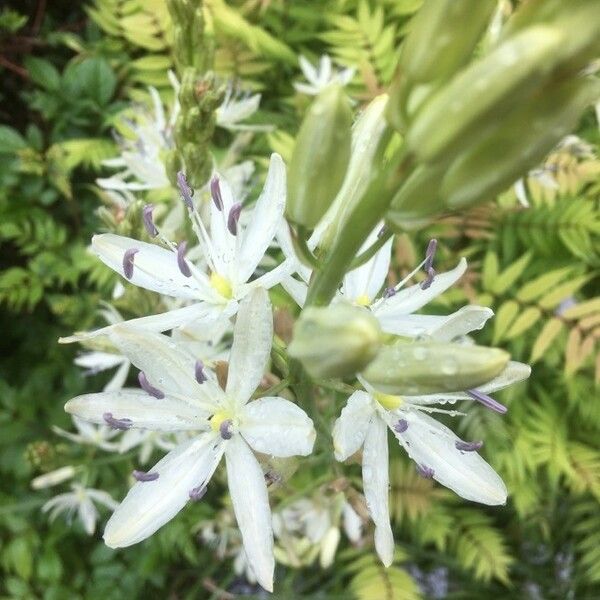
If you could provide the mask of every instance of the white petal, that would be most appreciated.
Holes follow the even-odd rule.
[[[240,432],[250,446],[256,451],[278,457],[288,457],[296,455],[306,456],[312,452],[316,434],[312,421],[301,408],[292,402],[278,397],[265,397],[249,402],[244,408],[242,421],[240,427]]]
[[[199,299],[205,297],[210,291],[208,281],[199,282],[195,276],[185,277],[178,268],[176,253],[156,245],[125,237],[107,233],[92,237],[92,248],[102,262],[124,277],[123,264],[124,252],[135,247],[138,251],[133,258],[133,273],[130,282],[146,289],[174,297],[192,299]]]
[[[131,365],[129,360],[126,360],[119,368],[109,382],[105,386],[103,390],[104,392],[115,391],[121,389],[124,385],[126,381],[129,371]]]
[[[230,357],[226,393],[239,406],[246,403],[261,381],[271,350],[273,331],[273,320],[268,292],[261,288],[256,288],[241,301],[234,329],[233,342]]]
[[[408,429],[401,434],[391,427],[394,434],[414,461],[421,466],[433,469],[433,478],[465,499],[489,505],[500,505],[506,503],[507,491],[502,480],[489,464],[475,452],[459,451],[454,444],[461,441],[449,428],[419,411],[403,412],[402,416],[408,423]]]
[[[363,525],[360,517],[349,502],[345,502],[342,512],[344,530],[347,537],[353,544],[357,544],[360,542],[362,535],[362,531]]]
[[[110,413],[114,419],[128,419],[132,421],[132,427],[161,431],[177,431],[202,429],[204,421],[209,428],[208,419],[210,413],[168,396],[158,399],[148,395],[141,390],[129,389],[123,390],[82,395],[69,400],[65,406],[65,411],[89,422],[100,424],[106,424],[103,414]]]
[[[104,534],[104,539],[107,545],[113,548],[126,547],[144,540],[173,518],[185,505],[189,499],[189,492],[196,487],[205,486],[212,476],[222,456],[225,444],[214,433],[207,433],[182,444],[168,454],[153,467],[150,472],[159,474],[159,478],[153,481],[136,483],[116,510],[108,522]]]
[[[333,440],[335,456],[338,461],[343,461],[360,449],[364,442],[369,423],[374,411],[372,404],[371,396],[364,391],[358,390],[349,397],[346,405],[342,410],[340,415],[334,424],[333,433]]]
[[[89,498],[85,498],[79,505],[78,512],[79,518],[82,523],[87,534],[90,535],[94,533],[98,516],[98,512],[92,502]]]
[[[252,213],[252,220],[243,233],[242,243],[236,256],[237,276],[237,283],[246,282],[252,275],[274,237],[283,217],[286,198],[286,176],[285,165],[281,157],[274,152],[271,156],[270,164],[265,184],[262,192],[256,203]]]
[[[379,302],[373,307],[373,311],[379,320],[383,327],[387,328],[393,325],[394,320],[399,319],[404,315],[409,314],[419,309],[451,287],[462,276],[466,270],[467,266],[466,260],[463,258],[453,270],[443,273],[437,274],[430,286],[426,289],[422,289],[419,283],[408,288],[399,290],[395,295]]]
[[[387,426],[379,416],[375,416],[370,422],[367,432],[364,445],[362,466],[363,488],[369,512],[375,524],[375,546],[377,553],[385,566],[389,566],[393,562],[394,542],[390,523],[388,501],[389,486],[388,459]]]
[[[371,259],[364,264],[346,274],[343,281],[343,294],[349,301],[354,301],[360,297],[365,295],[371,303],[380,291],[388,274],[391,257],[391,251],[393,239],[389,239],[384,245]],[[377,241],[381,227],[379,225],[370,235],[361,248],[360,252],[367,250],[371,245]]]
[[[314,83],[318,78],[317,72],[315,68],[309,60],[302,55],[299,55],[299,64],[302,71],[304,75],[309,82]]]
[[[74,362],[77,366],[88,369],[93,373],[95,373],[110,369],[122,364],[126,360],[123,356],[119,354],[97,351],[93,351],[84,353],[75,358]]]
[[[119,503],[115,501],[111,495],[103,490],[96,490],[88,488],[86,491],[88,495],[93,501],[103,505],[112,510],[116,510],[119,505]]]
[[[196,358],[187,350],[183,344],[179,344],[169,337],[156,333],[147,332],[119,324],[113,327],[109,338],[133,364],[144,373],[151,385],[166,394],[175,395],[194,405],[206,408],[216,404],[223,396],[223,392],[207,370],[208,380],[200,385],[195,378]]]
[[[227,444],[226,453],[227,474],[229,490],[237,522],[242,536],[244,548],[251,566],[260,585],[268,591],[272,591],[273,585],[274,558],[273,553],[273,536],[268,495],[263,472],[248,446],[240,436],[235,435]]]
[[[213,258],[217,272],[230,279],[231,275],[230,269],[232,268],[235,257],[236,237],[232,235],[227,226],[228,216],[234,202],[233,194],[230,185],[222,175],[219,179],[219,184],[223,206],[222,210],[219,210],[215,203],[211,201],[210,208],[211,221],[210,230],[211,239],[215,250]]]
[[[299,306],[303,307],[306,300],[308,289],[307,284],[292,277],[288,277],[281,281],[282,286]]]

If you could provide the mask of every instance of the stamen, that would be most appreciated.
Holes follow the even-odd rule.
[[[392,297],[396,295],[397,291],[394,287],[388,287],[384,290],[383,294],[383,298],[387,299]]]
[[[196,363],[196,381],[201,384],[203,384],[208,378],[205,373],[204,370],[204,364],[201,360],[197,360]]]
[[[134,423],[130,420],[132,419],[124,418],[118,419],[114,417],[111,412],[107,412],[102,415],[105,422],[112,428],[124,431],[130,429]]]
[[[460,440],[455,442],[455,446],[458,450],[462,451],[471,452],[477,451],[481,449],[483,445],[483,441],[465,442]]]
[[[431,239],[428,244],[426,251],[426,258],[423,267],[425,271],[429,272],[433,265],[433,262],[437,248],[437,239]]]
[[[430,479],[432,478],[434,474],[434,470],[428,466],[416,464],[416,469],[419,475],[425,478]]]
[[[228,217],[227,223],[227,227],[229,231],[233,236],[237,235],[238,227],[238,223],[240,216],[242,208],[241,203],[235,203],[231,208]]]
[[[154,204],[148,204],[143,207],[143,222],[146,230],[151,237],[156,237],[159,233],[153,221],[152,214],[154,208]]]
[[[189,491],[189,496],[191,500],[196,502],[201,500],[206,493],[207,489],[205,486],[199,486]]]
[[[400,419],[396,424],[394,427],[395,431],[400,434],[405,432],[408,428],[408,422],[404,419]]]
[[[501,414],[505,414],[509,409],[489,396],[475,389],[467,390],[467,394],[472,398],[485,406],[490,409]]]
[[[188,184],[186,178],[185,174],[182,170],[177,173],[177,183],[181,194],[185,204],[190,210],[194,210],[194,206],[192,198],[193,194],[193,191]]]
[[[187,248],[187,244],[184,240],[178,244],[177,249],[177,261],[178,267],[181,273],[186,277],[191,277],[192,274],[188,264],[185,260],[185,255]]]
[[[422,282],[421,282],[420,286],[422,290],[425,290],[429,288],[433,282],[436,274],[436,271],[431,267],[430,266],[427,270],[427,278]]]
[[[132,248],[125,251],[123,259],[122,265],[125,277],[130,280],[133,276],[134,262],[134,257],[140,250],[136,248]]]
[[[220,186],[220,182],[218,177],[214,176],[211,180],[210,185],[211,196],[214,203],[218,210],[222,211],[224,207]]]
[[[219,431],[222,439],[227,440],[231,439],[233,436],[232,420],[224,420],[219,427]]]
[[[138,380],[141,387],[146,393],[158,399],[163,399],[166,395],[160,390],[151,385],[148,380],[143,371],[138,372]]]
[[[155,472],[146,472],[138,470],[133,470],[132,474],[135,479],[140,482],[149,482],[157,480],[159,477],[159,473]]]

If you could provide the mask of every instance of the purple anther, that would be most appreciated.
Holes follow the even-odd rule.
[[[432,478],[434,474],[434,470],[428,466],[422,465],[417,464],[416,469],[419,475],[425,478],[430,479]]]
[[[134,257],[140,250],[136,248],[131,248],[125,251],[122,264],[124,275],[127,279],[131,279],[133,275],[134,263]]]
[[[408,421],[405,419],[400,419],[394,426],[394,431],[397,433],[404,433],[408,428]]]
[[[386,287],[383,293],[383,298],[387,299],[392,297],[396,295],[397,291],[394,287]]]
[[[380,229],[377,234],[377,238],[380,238],[386,233],[387,229],[387,228],[384,224]]]
[[[198,486],[189,491],[189,497],[191,500],[196,502],[201,500],[204,496],[206,494],[207,488],[204,486]]]
[[[437,239],[431,239],[428,244],[426,251],[426,256],[425,261],[423,267],[425,271],[429,272],[429,270],[433,266],[433,262],[437,248]]]
[[[221,191],[219,177],[215,176],[211,179],[210,186],[211,196],[213,201],[215,205],[219,211],[223,210],[224,206]]]
[[[472,398],[485,406],[490,409],[501,414],[505,414],[508,408],[501,404],[489,396],[475,389],[471,390],[467,390],[467,394]]]
[[[422,290],[425,290],[429,288],[433,282],[436,274],[436,271],[431,267],[430,266],[427,270],[427,278],[422,282],[421,282],[420,286]]]
[[[195,364],[195,375],[196,381],[200,384],[202,384],[207,381],[207,377],[204,371],[204,365],[202,361],[201,360],[197,360]]]
[[[190,268],[185,259],[185,255],[187,250],[187,244],[184,240],[178,244],[177,249],[177,261],[178,267],[181,273],[186,277],[191,277],[192,274]]]
[[[158,235],[158,231],[153,221],[152,213],[154,208],[154,204],[148,204],[143,207],[142,215],[143,213],[143,222],[146,230],[151,237],[155,237]]]
[[[159,473],[155,472],[146,472],[138,470],[133,470],[132,474],[135,479],[140,482],[149,482],[157,480],[159,477]]]
[[[193,210],[194,206],[192,198],[193,194],[193,191],[190,187],[187,182],[186,177],[183,171],[179,171],[177,174],[177,183],[184,202],[188,208],[188,209]]]
[[[235,203],[231,208],[228,216],[227,223],[227,227],[229,231],[233,236],[237,235],[238,227],[238,223],[240,216],[242,208],[241,203]]]
[[[132,427],[133,423],[130,419],[126,418],[122,418],[120,419],[113,417],[112,413],[107,412],[102,415],[105,423],[114,429],[125,431]]]
[[[231,439],[233,436],[233,425],[231,420],[224,420],[219,427],[219,431],[222,439],[227,440]]]
[[[138,374],[138,380],[141,388],[149,395],[154,397],[158,399],[162,399],[166,396],[162,391],[156,388],[150,384],[144,372],[140,371]]]
[[[459,451],[473,452],[477,451],[481,449],[483,445],[483,441],[465,442],[460,440],[455,442],[455,446]]]

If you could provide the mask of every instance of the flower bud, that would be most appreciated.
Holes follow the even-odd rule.
[[[342,377],[353,375],[367,366],[377,353],[381,346],[382,332],[377,320],[368,309],[363,308],[344,303],[340,303],[321,308],[309,307],[303,311],[294,328],[294,336],[288,350],[291,356],[300,360],[310,375],[316,378]]]
[[[331,85],[321,92],[309,109],[300,128],[290,163],[288,174],[287,216],[291,222],[313,229],[332,203],[343,182],[350,157],[352,114],[348,101],[340,85]]]
[[[479,346],[429,342],[413,342],[400,341],[381,350],[376,357],[363,372],[362,376],[376,389],[387,394],[404,394],[411,395],[459,391],[475,388],[491,380],[501,372],[509,361],[509,355],[503,350]]]
[[[496,4],[494,0],[438,0],[431,2],[426,2],[414,18],[410,31],[403,46],[398,70],[390,91],[390,101],[386,115],[393,126],[400,130],[409,115],[440,83],[447,80],[468,61],[491,16]],[[428,86],[427,93],[422,93],[425,89],[421,84],[429,84],[436,81],[436,86]],[[420,90],[414,96],[415,88],[421,83]]]
[[[422,161],[431,162],[469,147],[501,118],[546,81],[550,71],[553,57],[565,42],[565,36],[561,30],[552,27],[538,26],[519,33],[496,48],[486,56],[463,70],[429,100],[419,112],[407,133],[406,140],[407,147]]]
[[[35,478],[31,481],[31,487],[35,490],[43,489],[57,485],[71,478],[75,475],[75,468],[69,465],[50,472],[46,473]]]

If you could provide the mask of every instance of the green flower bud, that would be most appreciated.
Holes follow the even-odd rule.
[[[508,362],[510,356],[500,349],[477,346],[446,343],[400,341],[381,350],[376,357],[362,373],[363,377],[376,389],[387,394],[404,394],[411,395],[468,390],[481,385],[492,379],[502,371]]]
[[[581,79],[558,86],[551,84],[541,92],[537,103],[527,106],[499,124],[496,131],[458,158],[448,170],[442,181],[440,192],[444,202],[450,208],[464,207],[492,197],[501,192],[541,161],[563,137],[572,131],[585,107],[600,97],[600,81]]]
[[[331,85],[319,94],[309,109],[303,121],[298,134],[288,172],[288,184],[287,217],[293,222],[311,229],[315,226],[331,205],[343,182],[350,157],[352,114],[348,101],[340,85]]]
[[[344,303],[340,303],[321,308],[313,307],[304,309],[294,328],[293,340],[288,349],[290,355],[300,361],[313,378],[326,378],[350,376],[365,368],[376,355],[382,343],[382,331],[377,320],[368,309],[363,308]]]
[[[468,61],[478,41],[485,29],[496,4],[494,0],[437,0],[426,2],[411,23],[411,30],[404,43],[396,77],[390,91],[390,101],[386,115],[391,124],[401,131],[408,116],[436,86],[421,87],[419,92],[415,90],[418,84],[426,84],[436,81],[441,82],[447,80]],[[419,98],[415,103],[412,98],[415,91]]]
[[[406,145],[417,157],[426,162],[434,162],[442,157],[469,147],[502,117],[533,91],[546,81],[553,64],[553,58],[565,42],[565,35],[560,30],[549,27],[539,26],[520,33],[503,43],[486,56],[460,72],[452,81],[433,96],[419,112],[406,137]]]

